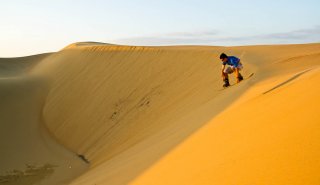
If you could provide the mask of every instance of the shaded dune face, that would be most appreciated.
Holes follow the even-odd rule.
[[[73,153],[67,150],[52,139],[46,127],[43,123],[42,110],[45,103],[45,99],[49,90],[46,78],[38,76],[34,76],[30,74],[31,70],[44,59],[51,54],[43,54],[28,57],[14,58],[6,58],[0,59],[0,97],[1,101],[0,106],[0,148],[1,152],[0,163],[0,184],[7,185],[41,184],[52,185],[66,183],[86,169],[87,165]]]
[[[316,150],[317,132],[309,132],[311,128],[317,128],[315,123],[320,120],[316,115],[315,103],[320,103],[317,98],[310,98],[319,92],[319,86],[313,89],[310,83],[315,83],[319,78],[320,44],[300,45],[228,47],[185,46],[169,47],[145,47],[123,46],[87,42],[73,44],[56,53],[51,54],[39,60],[24,73],[41,81],[31,88],[45,87],[40,100],[41,106],[34,108],[41,119],[39,123],[45,127],[56,142],[72,151],[70,155],[85,165],[90,165],[90,170],[73,180],[70,184],[191,184],[260,184],[259,178],[271,184],[286,184],[307,179],[311,182],[316,182],[315,172],[320,165],[313,158],[319,154]],[[243,71],[244,81],[227,89],[222,90],[221,67],[219,56],[221,52],[240,57],[244,67]],[[299,167],[310,171],[301,175],[299,170],[293,172],[287,169],[298,169],[295,161],[301,161],[303,154],[310,156],[310,163],[299,163]],[[303,138],[303,134],[295,134],[300,129],[313,136],[301,141],[298,147],[294,142],[294,138]],[[300,114],[293,111],[300,106],[313,108]],[[271,176],[276,178],[270,179],[256,169],[259,165]],[[299,127],[295,120],[301,120],[307,116],[305,127]],[[305,152],[301,153],[296,149],[304,144],[314,147],[304,148]],[[269,141],[264,139],[266,135],[278,135]],[[234,75],[229,76],[231,84],[235,83]],[[303,87],[311,93],[303,95]],[[284,178],[292,174],[296,179]],[[289,146],[280,151],[279,146]],[[237,175],[231,175],[238,171],[242,171]],[[291,158],[285,158],[293,152]],[[281,175],[278,169],[284,169]],[[283,99],[290,96],[290,100]],[[302,103],[301,99],[307,100]]]
[[[220,78],[213,74],[218,73],[218,65],[220,68],[220,62],[214,61],[213,56],[218,55],[218,51],[213,51],[209,49],[199,50],[184,48],[158,48],[115,46],[84,46],[77,48],[70,47],[52,56],[35,69],[45,73],[52,79],[51,89],[47,98],[43,113],[49,128],[60,141],[76,152],[84,155],[95,164],[97,161],[109,159],[113,156],[171,124],[169,119],[177,119],[181,116],[189,113],[192,109],[216,95],[215,90],[220,89]],[[196,101],[192,100],[197,95]]]

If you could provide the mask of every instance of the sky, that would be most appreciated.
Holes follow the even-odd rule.
[[[159,45],[205,45],[224,46],[247,45],[308,43],[320,42],[320,0],[314,0],[204,0],[86,0],[12,0],[0,2],[0,57],[17,57],[57,51],[74,42],[91,41],[117,44],[154,46]]]

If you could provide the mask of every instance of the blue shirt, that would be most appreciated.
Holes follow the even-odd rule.
[[[234,56],[229,56],[227,61],[226,62],[222,62],[222,65],[226,65],[227,64],[231,66],[238,67],[240,60],[240,59]]]

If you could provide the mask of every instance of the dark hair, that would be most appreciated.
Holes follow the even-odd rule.
[[[228,56],[224,53],[223,52],[220,56],[220,59],[228,58]]]

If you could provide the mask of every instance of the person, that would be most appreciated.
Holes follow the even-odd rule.
[[[228,56],[224,53],[223,52],[220,56],[220,58],[222,62],[222,76],[224,83],[223,87],[227,87],[230,86],[228,75],[229,74],[235,73],[235,75],[237,79],[237,83],[238,83],[243,80],[243,78],[241,74],[240,75],[240,70],[244,69],[243,68],[242,64],[240,61],[240,59],[234,56]],[[228,65],[227,67],[225,66]]]

